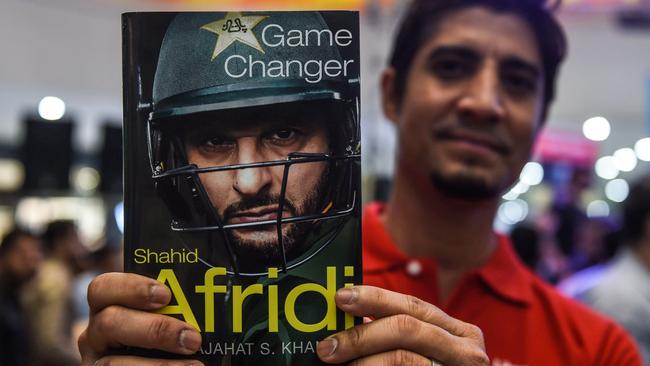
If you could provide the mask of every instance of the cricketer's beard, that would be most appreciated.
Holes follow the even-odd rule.
[[[265,241],[243,239],[237,235],[236,230],[227,230],[228,239],[235,249],[235,253],[239,259],[238,264],[239,270],[244,272],[264,270],[270,266],[282,266],[283,260],[282,252],[277,239],[276,224],[262,226],[266,230],[273,230],[273,239]],[[300,256],[308,248],[304,248],[311,243],[305,243],[306,237],[315,224],[312,220],[294,223],[282,224],[282,242],[285,250],[286,260],[290,261]],[[320,207],[324,207],[324,193],[326,185],[326,174],[322,174],[315,190],[308,193],[302,205],[298,206],[285,195],[284,207],[289,213],[289,217],[293,217],[317,213]],[[223,219],[225,223],[238,212],[252,209],[258,207],[279,204],[280,196],[264,193],[258,196],[248,197],[230,205],[224,210]]]

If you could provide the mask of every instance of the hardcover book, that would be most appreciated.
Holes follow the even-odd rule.
[[[125,176],[125,270],[154,278],[171,288],[172,302],[158,312],[184,320],[202,333],[203,345],[196,357],[208,365],[318,365],[317,341],[358,324],[360,320],[338,310],[333,299],[338,288],[361,284],[359,81],[359,30],[357,12],[266,12],[129,13],[123,15],[123,60]],[[133,353],[173,358],[160,352],[131,349]]]

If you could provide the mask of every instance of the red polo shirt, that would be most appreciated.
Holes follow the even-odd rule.
[[[633,341],[619,326],[578,303],[564,297],[525,268],[512,251],[509,240],[504,236],[499,236],[498,247],[487,262],[481,267],[465,274],[446,302],[442,303],[438,298],[436,262],[429,258],[408,258],[393,242],[379,218],[384,206],[380,204],[371,204],[365,210],[363,220],[363,259],[365,284],[415,296],[439,307],[453,317],[479,326],[484,334],[487,352],[494,365],[564,365],[641,366],[642,362]]]

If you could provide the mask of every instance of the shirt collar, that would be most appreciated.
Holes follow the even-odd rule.
[[[459,283],[463,283],[471,277],[477,276],[492,292],[501,297],[520,304],[531,304],[533,295],[530,284],[533,275],[529,272],[516,256],[512,248],[509,238],[504,235],[497,234],[497,247],[487,262],[480,267],[467,273]],[[362,224],[364,272],[381,272],[402,267],[415,258],[410,258],[397,247],[385,228],[380,216],[385,206],[381,203],[372,203],[365,207]],[[429,262],[435,267],[435,260],[418,258],[417,260]]]
[[[510,239],[506,236],[501,234],[497,234],[497,247],[492,255],[485,264],[478,268],[476,271],[485,284],[494,292],[503,297],[518,303],[527,304],[531,304],[533,296],[531,288],[532,274],[525,267],[514,252]]]

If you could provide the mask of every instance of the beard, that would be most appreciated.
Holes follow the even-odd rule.
[[[466,167],[458,172],[450,174],[445,172],[440,168],[433,168],[430,173],[430,180],[434,187],[446,195],[456,199],[475,202],[492,199],[500,195],[504,187],[500,186],[503,182],[499,180],[493,181],[473,172],[472,169],[482,164],[480,158],[474,157],[465,157],[461,163]],[[434,132],[435,138],[443,142],[462,139],[464,135],[475,136],[486,140],[492,150],[502,158],[510,156],[513,152],[513,144],[508,136],[504,136],[499,129],[494,128],[478,120],[474,120],[469,116],[463,116],[457,121],[449,121],[438,126]]]
[[[476,202],[495,198],[500,194],[501,190],[497,185],[491,185],[484,179],[468,173],[461,173],[450,176],[446,176],[438,171],[434,171],[429,175],[433,186],[444,194],[450,197],[462,200]]]
[[[238,261],[240,271],[259,271],[262,263],[264,267],[275,266],[282,266],[284,262],[283,252],[278,240],[277,228],[275,224],[265,225],[242,229],[228,229],[226,234],[236,253],[237,257],[242,259]],[[281,224],[282,240],[282,245],[287,262],[300,256],[311,243],[306,243],[305,239],[315,224],[313,221],[304,221],[300,222]],[[302,203],[298,205],[291,199],[285,196],[284,201],[284,209],[289,212],[289,217],[316,214],[324,204],[324,193],[326,185],[325,173],[323,174],[314,190],[308,193]],[[228,206],[223,213],[222,222],[226,222],[239,212],[248,210],[258,207],[272,205],[279,205],[281,196],[263,193],[256,196],[245,198]],[[244,238],[237,232],[241,230],[246,232],[257,231],[263,231],[266,238],[254,239]]]

